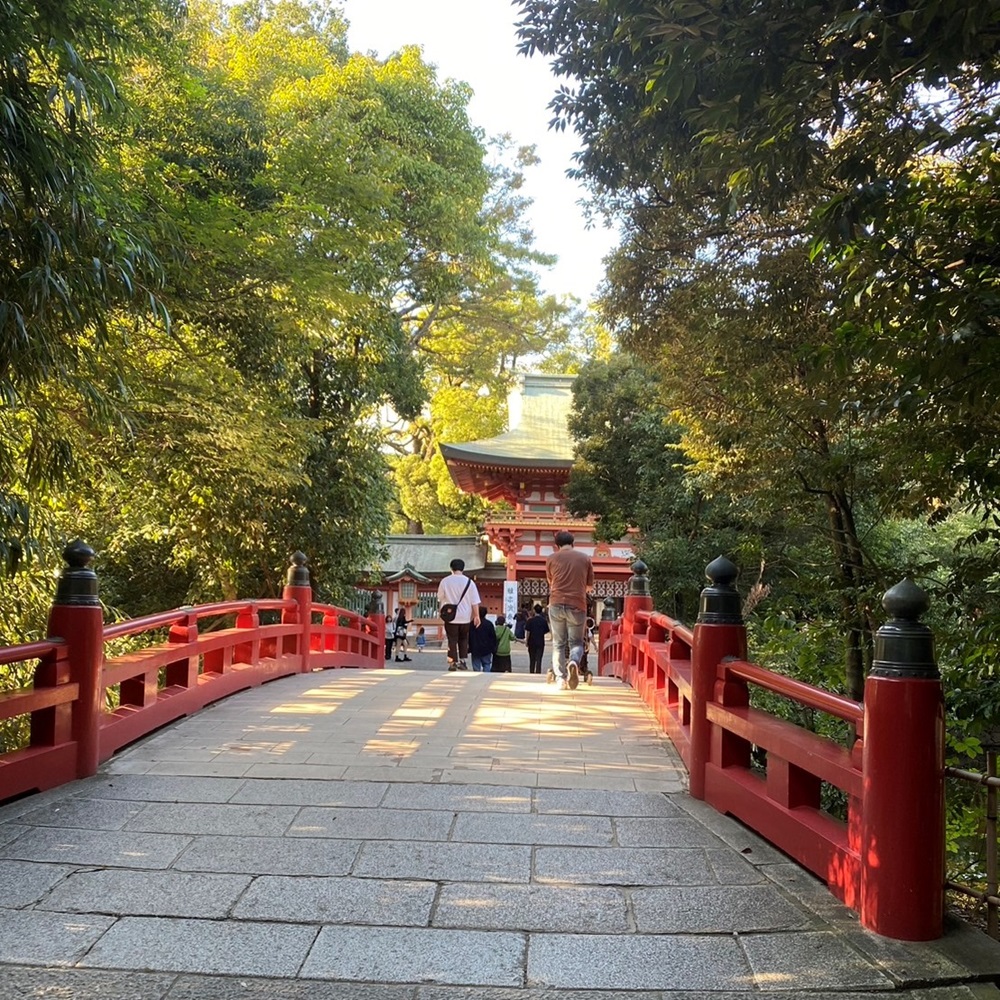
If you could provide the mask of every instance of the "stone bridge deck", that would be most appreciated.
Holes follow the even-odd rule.
[[[957,923],[940,943],[908,946],[870,935],[815,880],[757,837],[686,795],[683,766],[634,692],[611,679],[562,693],[524,672],[487,676],[445,672],[440,653],[427,652],[401,670],[329,672],[290,678],[232,697],[118,754],[96,777],[0,809],[0,1000],[31,997],[115,1000],[201,1000],[234,997],[289,1000],[577,1000],[785,996],[855,1000],[891,995],[923,1000],[1000,1000],[991,980],[1000,973],[1000,945]]]

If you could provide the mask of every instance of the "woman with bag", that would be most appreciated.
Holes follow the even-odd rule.
[[[410,623],[406,621],[405,613],[405,609],[399,608],[394,624],[395,652],[394,662],[410,662],[411,658],[406,655],[408,650],[407,637],[407,627]]]
[[[513,633],[506,623],[503,615],[498,615],[496,622],[495,629],[497,644],[492,663],[491,672],[512,672],[511,649],[511,642],[513,638]]]

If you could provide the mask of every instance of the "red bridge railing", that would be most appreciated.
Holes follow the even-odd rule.
[[[65,550],[69,568],[63,572],[50,615],[47,640],[0,650],[0,665],[35,663],[32,685],[0,695],[0,721],[30,716],[29,745],[0,755],[0,802],[94,774],[99,764],[119,749],[158,728],[233,693],[279,677],[316,670],[347,667],[380,668],[384,666],[384,618],[371,619],[335,606],[314,603],[305,556],[296,552],[281,599],[239,600],[177,609],[105,626],[94,572],[88,567],[94,552],[78,541]],[[107,643],[129,637],[164,633],[166,639],[117,656],[107,656]],[[276,621],[262,624],[261,613],[270,612]]]
[[[942,687],[934,662],[931,632],[917,620],[927,606],[925,594],[907,580],[888,591],[883,604],[891,617],[876,635],[875,662],[867,680],[863,704],[749,663],[734,565],[721,557],[709,566],[698,621],[693,630],[653,610],[643,563],[637,563],[621,620],[601,622],[600,674],[619,677],[638,690],[688,765],[690,794],[745,823],[826,882],[834,894],[859,913],[862,925],[885,936],[908,940],[927,940],[941,937],[944,907],[944,732]],[[766,690],[846,722],[849,736],[841,743],[751,706],[751,688]],[[840,789],[847,801],[847,821],[833,817],[822,806],[823,785]]]

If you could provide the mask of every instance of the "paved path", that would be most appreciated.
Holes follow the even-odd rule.
[[[999,946],[959,925],[938,945],[905,946],[866,934],[822,886],[752,834],[686,796],[683,767],[634,693],[610,678],[564,693],[525,673],[489,676],[445,672],[441,653],[428,651],[400,670],[330,672],[285,679],[217,704],[117,755],[96,777],[0,809],[0,999],[33,997],[108,1000],[201,1000],[232,997],[286,1000],[700,1000],[767,995],[858,1000],[893,994],[921,1000],[999,1000],[1000,992],[970,979],[1000,974]]]

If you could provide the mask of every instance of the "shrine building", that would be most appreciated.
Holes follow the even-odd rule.
[[[462,490],[511,507],[490,513],[480,536],[443,536],[395,535],[386,540],[390,556],[381,569],[380,603],[390,613],[405,607],[408,618],[437,622],[436,590],[441,577],[449,573],[448,563],[457,556],[465,560],[467,575],[475,579],[484,602],[492,613],[511,609],[512,584],[516,584],[516,606],[547,602],[546,559],[555,549],[554,534],[563,529],[574,533],[574,547],[592,557],[595,574],[596,615],[609,603],[618,611],[630,577],[633,554],[629,538],[611,544],[594,542],[594,518],[573,518],[567,508],[566,489],[574,459],[573,441],[567,428],[575,376],[525,375],[508,400],[508,430],[493,438],[439,446],[455,484]]]

